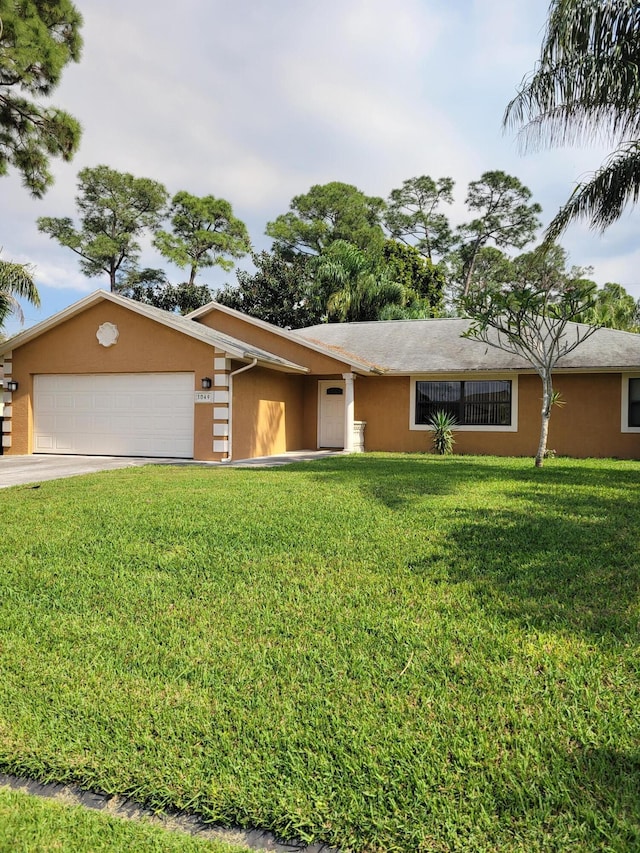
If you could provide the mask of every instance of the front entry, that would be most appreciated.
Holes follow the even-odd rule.
[[[319,400],[318,408],[319,412],[318,421],[318,447],[335,448],[344,448],[345,414],[345,381],[322,380],[318,382]]]

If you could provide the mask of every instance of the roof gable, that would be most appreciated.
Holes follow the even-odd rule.
[[[223,351],[233,358],[244,361],[254,360],[276,369],[297,372],[307,372],[306,368],[271,353],[263,349],[249,345],[239,340],[181,316],[128,298],[105,290],[97,290],[70,306],[0,344],[0,356],[19,347],[72,318],[77,316],[93,306],[105,301],[113,303],[169,328]]]
[[[298,334],[299,330],[284,329],[219,303],[212,301],[186,315],[184,319],[197,320],[217,311],[282,338],[297,345],[302,345],[320,354],[343,362],[358,372],[381,372],[377,361],[362,357],[342,346],[302,337]]]

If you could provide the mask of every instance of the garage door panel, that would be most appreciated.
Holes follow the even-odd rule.
[[[163,456],[189,458],[193,457],[194,374],[102,374],[98,375],[53,376],[41,375],[34,377],[34,452],[71,453],[87,455],[118,455]]]

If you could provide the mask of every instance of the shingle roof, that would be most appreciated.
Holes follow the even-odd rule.
[[[297,330],[296,334],[302,338],[325,346],[342,348],[359,358],[376,364],[386,372],[406,374],[431,373],[449,373],[473,371],[505,371],[532,368],[525,360],[479,342],[463,338],[461,334],[469,328],[470,320],[458,318],[324,324]],[[559,362],[558,369],[602,370],[609,369],[640,369],[640,335],[603,328],[594,333],[571,353]],[[573,335],[578,324],[570,324],[568,334]]]

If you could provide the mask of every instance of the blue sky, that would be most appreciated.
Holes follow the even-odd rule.
[[[606,156],[607,148],[555,149],[521,156],[513,133],[502,133],[502,111],[538,57],[548,5],[547,0],[395,0],[393,6],[382,0],[232,0],[184,0],[180,6],[151,0],[76,0],[85,20],[82,62],[67,69],[50,102],[71,112],[83,123],[83,142],[72,164],[55,163],[56,184],[41,201],[30,198],[15,174],[1,179],[0,238],[4,258],[33,263],[43,305],[39,311],[25,305],[27,327],[108,283],[107,278],[88,279],[80,273],[76,257],[36,230],[38,216],[75,216],[76,175],[81,168],[100,164],[164,182],[171,194],[181,190],[226,198],[247,226],[256,249],[266,248],[265,223],[288,209],[291,198],[316,184],[336,180],[354,184],[367,193],[385,197],[404,180],[417,175],[450,176],[456,181],[455,202],[449,211],[453,224],[464,222],[466,187],[486,170],[500,169],[521,178],[542,206],[544,223],[548,222],[579,180],[597,168]],[[574,224],[562,240],[572,264],[594,267],[593,278],[601,284],[615,279],[640,298],[640,249],[637,239],[640,211],[632,210],[602,236]],[[215,289],[236,276],[216,269],[203,271],[200,281]],[[164,266],[161,257],[147,245],[142,261],[149,266]],[[179,269],[165,266],[171,281],[182,281]],[[19,330],[13,321],[7,331]]]

